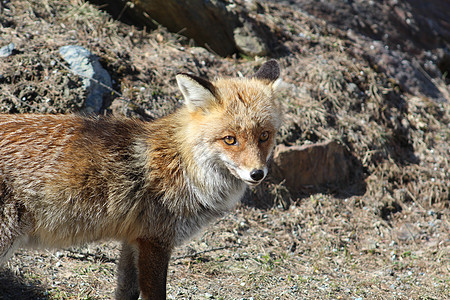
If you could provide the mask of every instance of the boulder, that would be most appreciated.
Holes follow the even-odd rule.
[[[112,83],[111,78],[107,71],[102,67],[97,57],[81,46],[68,45],[70,46],[64,46],[59,49],[60,54],[69,65],[71,70],[77,75],[82,77],[83,85],[87,92],[87,95],[85,103],[85,111],[89,114],[93,113],[98,114],[102,108],[104,96],[111,93],[112,87]]]
[[[349,182],[352,163],[345,147],[335,141],[329,141],[327,142],[302,146],[288,146],[280,145],[276,147],[274,154],[273,177],[280,182],[284,180],[284,184],[290,191],[295,193],[320,189],[330,185],[341,185]]]
[[[184,0],[166,0],[162,1],[150,0],[144,0],[142,1],[136,1],[134,9],[147,15],[158,23],[164,26],[173,32],[178,32],[193,39],[200,45],[210,49],[222,56],[228,55],[237,51],[236,44],[233,38],[233,28],[237,25],[238,19],[236,15],[227,9],[225,5],[222,1]]]
[[[155,28],[159,25],[166,27],[169,31],[183,35],[194,40],[197,45],[205,48],[214,53],[226,57],[238,52],[250,56],[262,56],[268,54],[272,36],[270,30],[249,16],[249,12],[245,6],[240,4],[222,0],[213,0],[209,1],[199,0],[143,0],[124,3],[120,0],[96,0],[95,2],[103,6],[114,16],[136,25],[144,26],[148,28]]]

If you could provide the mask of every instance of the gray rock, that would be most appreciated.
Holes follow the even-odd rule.
[[[264,56],[268,54],[269,50],[266,41],[263,40],[250,25],[244,23],[244,26],[235,28],[233,32],[235,41],[237,47],[240,52],[246,55],[253,56]]]
[[[105,95],[111,91],[112,87],[111,77],[105,69],[101,65],[97,57],[81,46],[70,45],[61,47],[59,51],[64,60],[69,63],[71,70],[77,75],[83,77],[83,85],[87,92],[87,97],[85,103],[85,108],[87,113],[99,113],[103,105],[103,99]]]
[[[7,45],[0,48],[0,57],[7,57],[13,54],[13,52],[15,49],[15,44],[11,42],[11,43]]]

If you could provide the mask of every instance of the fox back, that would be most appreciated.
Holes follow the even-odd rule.
[[[177,74],[177,82],[185,100],[185,105],[174,113],[153,122],[145,122],[122,118],[92,118],[70,115],[0,115],[0,263],[19,246],[67,247],[71,245],[110,239],[122,241],[123,247],[119,264],[117,299],[137,299],[140,293],[143,299],[164,299],[167,267],[172,248],[193,235],[210,222],[228,212],[243,196],[246,186],[259,184],[267,174],[267,164],[274,146],[276,133],[280,125],[281,110],[274,96],[279,80],[279,67],[275,61],[269,61],[251,78],[219,79],[211,82],[189,74]]]

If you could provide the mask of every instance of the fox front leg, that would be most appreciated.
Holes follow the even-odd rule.
[[[116,300],[135,300],[139,298],[139,291],[137,267],[137,255],[138,251],[137,247],[124,242],[122,245],[121,255],[120,256],[118,268],[118,281],[116,293]]]
[[[149,300],[153,300],[166,299],[166,284],[168,265],[171,253],[171,247],[167,247],[157,240],[147,239],[139,239],[138,242],[138,281],[142,299]]]
[[[32,223],[31,218],[24,206],[16,202],[10,200],[5,193],[5,191],[2,187],[0,181],[0,264],[8,259],[12,255],[14,251],[26,238],[27,233],[32,230]]]

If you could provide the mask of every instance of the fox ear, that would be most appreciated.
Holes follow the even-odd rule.
[[[215,98],[215,89],[214,85],[207,80],[201,78],[190,74],[185,73],[181,73],[176,76],[177,82],[185,100],[185,103],[189,109],[189,110],[194,111],[199,108],[206,108]]]
[[[254,75],[253,77],[262,80],[267,80],[271,82],[273,82],[277,80],[280,76],[280,69],[279,65],[277,61],[272,59],[264,63]]]
[[[259,69],[252,77],[261,80],[270,82],[272,86],[273,90],[276,90],[279,85],[282,81],[280,77],[280,67],[277,61],[272,59],[264,63]]]

